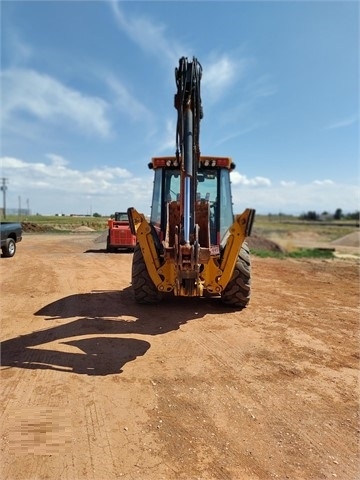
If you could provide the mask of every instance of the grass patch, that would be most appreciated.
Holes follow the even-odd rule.
[[[259,249],[252,249],[250,254],[257,256],[261,258],[276,258],[283,259],[290,258],[301,259],[305,258],[310,259],[330,259],[334,258],[334,250],[330,249],[310,249],[302,248],[289,252],[282,252],[274,251]]]
[[[334,250],[332,249],[322,249],[318,248],[312,249],[307,249],[303,248],[303,249],[294,250],[294,251],[288,253],[289,258],[306,258],[325,259],[329,259],[334,258]]]

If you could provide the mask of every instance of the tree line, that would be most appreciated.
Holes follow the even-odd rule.
[[[360,221],[360,212],[358,211],[353,212],[349,213],[344,213],[341,208],[337,208],[334,213],[332,213],[325,211],[321,213],[314,211],[309,211],[302,214],[298,217],[302,220],[318,221],[319,220],[355,220]]]

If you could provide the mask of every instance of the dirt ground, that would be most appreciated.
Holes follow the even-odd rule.
[[[315,480],[324,479],[354,480],[360,478],[359,453],[359,270],[358,260],[350,258],[329,260],[287,260],[252,257],[252,298],[249,307],[241,311],[224,308],[217,299],[173,299],[152,307],[134,304],[130,284],[132,253],[107,254],[102,243],[96,242],[97,233],[68,235],[26,234],[14,258],[0,258],[1,290],[1,479],[101,480],[116,479],[136,480],[291,479]]]

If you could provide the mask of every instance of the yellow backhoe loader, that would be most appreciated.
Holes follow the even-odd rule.
[[[132,283],[135,299],[138,303],[156,303],[165,295],[195,297],[218,296],[224,304],[237,308],[245,308],[249,302],[251,277],[250,255],[246,240],[251,233],[255,210],[247,207],[242,214],[234,216],[232,203],[230,173],[236,167],[230,157],[201,156],[199,143],[200,121],[203,115],[200,92],[202,68],[196,57],[190,61],[185,57],[181,57],[175,72],[177,91],[173,100],[177,112],[176,151],[174,156],[152,158],[148,166],[154,171],[154,181],[150,221],[133,207],[128,209],[130,228],[138,240],[134,250],[132,270]]]

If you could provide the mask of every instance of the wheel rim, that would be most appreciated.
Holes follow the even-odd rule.
[[[15,250],[15,244],[12,242],[11,241],[8,247],[9,252],[12,256],[14,254]]]

